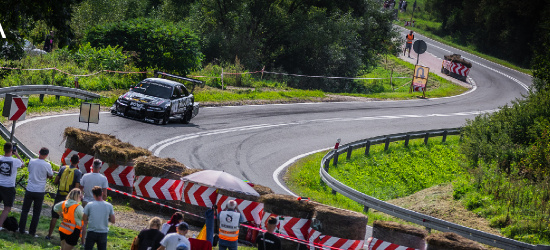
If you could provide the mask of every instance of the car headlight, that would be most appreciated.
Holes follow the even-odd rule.
[[[160,107],[149,107],[150,110],[155,111],[161,111],[164,109]]]

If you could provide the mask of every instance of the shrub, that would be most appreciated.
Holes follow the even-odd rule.
[[[104,69],[113,70],[122,70],[127,61],[127,56],[122,53],[122,47],[115,46],[115,47],[108,46],[104,48],[95,48],[91,46],[89,42],[80,47],[76,53],[73,56],[78,65],[78,66],[86,68],[91,71],[95,71]]]

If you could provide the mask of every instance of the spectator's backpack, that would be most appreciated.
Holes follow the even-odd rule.
[[[67,195],[70,191],[70,188],[73,183],[74,179],[74,173],[77,168],[74,168],[66,167],[62,174],[60,178],[59,191],[58,189],[59,194],[63,195]]]
[[[8,217],[7,217],[2,226],[4,228],[9,231],[17,231],[18,229],[18,223],[16,218],[12,216]]]

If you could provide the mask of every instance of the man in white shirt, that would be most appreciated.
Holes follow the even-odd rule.
[[[33,209],[33,214],[28,233],[34,236],[37,228],[42,208],[42,206],[45,194],[45,187],[47,180],[53,178],[53,173],[51,164],[45,161],[49,153],[49,149],[44,147],[39,150],[39,158],[30,160],[28,166],[29,176],[23,203],[19,226],[19,232],[23,234],[25,233],[27,218],[31,206],[34,202]]]
[[[177,229],[177,233],[171,233],[165,236],[160,243],[162,245],[157,249],[160,250],[176,250],[178,246],[182,243],[186,244],[187,245],[189,249],[191,249],[191,245],[189,241],[185,236],[188,232],[189,225],[185,222],[183,222],[178,225]]]
[[[93,163],[93,168],[92,173],[87,173],[83,175],[80,181],[80,189],[84,192],[84,196],[82,204],[84,208],[88,202],[94,201],[94,197],[92,193],[93,187],[98,186],[102,188],[102,199],[105,200],[107,199],[107,195],[108,181],[106,177],[102,174],[100,172],[102,166],[102,162],[96,159]]]
[[[84,220],[83,229],[86,224],[87,226],[87,234],[84,246],[85,250],[92,250],[95,244],[97,243],[97,250],[106,250],[107,246],[108,230],[109,232],[108,222],[115,223],[115,217],[113,207],[110,203],[103,200],[102,197],[102,187],[96,186],[91,189],[94,197],[94,201],[89,203],[84,209],[83,222]]]
[[[4,156],[0,157],[0,202],[3,202],[4,206],[4,209],[0,215],[0,230],[4,229],[1,227],[2,226],[12,208],[15,197],[15,185],[17,173],[17,169],[23,167],[23,162],[17,151],[10,142],[6,142],[3,147],[5,152]],[[15,154],[18,159],[15,159],[11,156]]]

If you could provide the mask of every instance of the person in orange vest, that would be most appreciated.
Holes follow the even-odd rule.
[[[413,31],[409,31],[411,32],[404,38],[406,38],[406,42],[404,52],[403,50],[403,54],[404,56],[408,48],[408,57],[410,57],[411,47],[412,49],[412,43],[414,39]]]
[[[230,200],[227,205],[224,211],[220,212],[218,217],[219,219],[219,250],[238,250],[238,243],[239,227],[240,223],[245,222],[244,216],[240,212],[237,206],[237,202],[234,200]]]
[[[82,197],[82,191],[78,188],[73,188],[69,193],[66,198],[66,200],[58,203],[54,206],[53,210],[59,214],[63,219],[60,225],[59,230],[60,237],[61,243],[61,250],[72,250],[78,243],[80,236],[81,229],[82,229],[84,209],[80,204]]]

